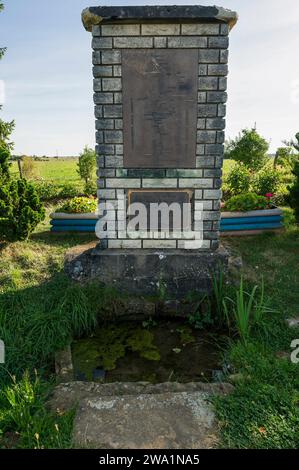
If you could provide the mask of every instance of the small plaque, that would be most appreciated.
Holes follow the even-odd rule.
[[[129,205],[136,203],[142,203],[146,209],[146,225],[148,230],[157,231],[163,231],[162,214],[160,211],[159,216],[156,220],[151,219],[151,204],[160,205],[166,203],[170,210],[166,217],[169,215],[169,219],[165,222],[170,231],[177,229],[183,230],[188,228],[184,225],[187,221],[183,216],[183,204],[190,204],[192,196],[192,191],[181,190],[173,191],[165,191],[143,190],[137,191],[133,191],[130,191],[128,199]],[[171,205],[176,202],[180,208],[181,217],[179,221],[179,227],[175,227],[174,222],[174,213]]]
[[[186,50],[147,50],[127,50],[122,52],[123,103],[124,117],[124,168],[195,168],[196,162],[197,99],[198,79],[198,51],[190,49]]]

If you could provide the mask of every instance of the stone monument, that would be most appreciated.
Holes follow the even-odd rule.
[[[100,241],[96,249],[90,250],[87,256],[74,260],[81,271],[129,293],[151,295],[162,289],[179,299],[192,290],[207,292],[211,285],[211,273],[227,263],[227,253],[219,245],[220,204],[227,89],[229,31],[237,21],[236,13],[222,8],[201,6],[144,6],[118,7],[100,6],[84,9],[82,16],[85,28],[92,33],[94,91],[99,209],[97,232]]]

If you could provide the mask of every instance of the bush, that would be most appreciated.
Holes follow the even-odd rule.
[[[269,149],[269,144],[263,137],[259,135],[256,129],[243,129],[240,135],[234,140],[230,141],[227,145],[225,153],[225,157],[236,161],[240,163],[244,163],[245,166],[251,170],[256,171],[262,168],[266,163],[268,158],[267,153]]]
[[[59,212],[74,213],[92,213],[96,211],[97,207],[97,200],[93,198],[81,197],[77,197],[67,202],[59,209]]]
[[[45,216],[45,210],[40,201],[34,185],[24,180],[19,180],[11,180],[0,188],[0,215],[6,219],[9,229],[14,239],[23,240],[27,239],[40,221],[44,220]]]
[[[269,193],[275,194],[279,186],[280,180],[280,174],[277,170],[270,168],[266,166],[254,176],[252,184],[254,190],[257,194],[261,195],[265,195]]]
[[[254,210],[267,209],[269,203],[267,198],[263,196],[260,196],[254,193],[245,193],[245,194],[234,196],[227,201],[225,205],[225,209],[229,211],[249,211]]]
[[[87,184],[92,181],[93,178],[96,165],[96,155],[95,151],[86,146],[83,151],[80,155],[79,157],[78,168],[78,173],[80,176],[85,182],[85,184]]]
[[[39,182],[35,184],[35,187],[38,195],[41,201],[50,201],[59,197],[60,189],[60,187],[56,184],[52,182],[44,181],[39,181]]]
[[[82,194],[82,190],[76,185],[75,184],[67,183],[60,187],[60,189],[58,193],[58,197],[63,198],[61,199],[68,198],[72,198],[78,196]]]
[[[84,195],[87,196],[92,196],[96,197],[97,191],[97,187],[95,183],[91,181],[89,181],[89,182],[85,184],[84,191]]]
[[[226,180],[227,189],[231,195],[237,195],[245,192],[245,193],[249,191],[250,187],[250,183],[251,175],[249,169],[245,165],[241,163],[234,166],[231,170]]]
[[[288,201],[291,207],[294,209],[296,218],[299,223],[299,161],[297,162],[296,162],[292,171],[292,173],[295,177],[295,181],[294,181],[293,185],[289,186],[288,187],[289,192]]]
[[[23,176],[27,179],[32,179],[37,176],[37,165],[35,160],[31,157],[27,156],[23,156],[22,159],[22,172]]]

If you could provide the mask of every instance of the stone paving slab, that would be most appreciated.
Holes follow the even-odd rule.
[[[202,392],[184,392],[180,393],[168,393],[97,397],[84,399],[80,403],[75,420],[73,435],[73,446],[82,448],[113,449],[205,449],[215,447],[217,443],[217,427],[212,407],[207,401],[208,395]]]

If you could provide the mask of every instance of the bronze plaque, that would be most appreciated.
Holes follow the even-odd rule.
[[[124,118],[124,168],[195,168],[196,162],[197,97],[198,81],[198,50],[187,49],[183,50],[127,50],[122,52],[123,102]]]
[[[163,221],[160,213],[159,218],[156,220],[156,224],[153,225],[154,220],[150,221],[151,212],[150,208],[152,204],[157,204],[166,203],[171,208],[171,203],[178,203],[181,209],[181,219],[179,224],[181,229],[186,229],[185,223],[187,222],[183,218],[183,204],[191,203],[192,191],[180,190],[175,191],[167,190],[162,191],[150,190],[130,190],[128,197],[128,201],[129,205],[136,203],[142,203],[146,208],[146,220],[142,223],[146,222],[146,226],[152,230],[157,231],[163,231]],[[165,222],[172,232],[175,228],[173,222],[173,213],[170,209],[169,216],[169,220]]]

